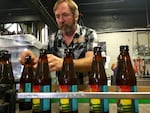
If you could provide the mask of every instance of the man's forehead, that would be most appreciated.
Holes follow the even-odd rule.
[[[71,11],[71,10],[67,3],[63,2],[64,3],[59,4],[56,9],[54,13],[56,14],[61,13],[70,13]]]

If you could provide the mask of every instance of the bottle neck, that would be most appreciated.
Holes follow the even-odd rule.
[[[116,79],[117,85],[128,85],[133,86],[131,85],[136,85],[136,79],[135,75],[131,61],[130,56],[128,50],[123,50],[125,51],[121,51],[119,56],[118,59],[118,61],[117,74]]]
[[[39,57],[38,65],[36,75],[38,76],[42,76],[39,74],[43,73],[43,76],[49,76],[50,71],[49,70],[48,62],[47,55],[45,54],[41,54]]]

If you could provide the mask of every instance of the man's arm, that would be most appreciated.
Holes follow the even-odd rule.
[[[93,56],[93,51],[90,51],[86,52],[86,54],[84,58],[76,59],[74,59],[74,63],[75,71],[80,72],[88,72],[92,69],[91,68]]]

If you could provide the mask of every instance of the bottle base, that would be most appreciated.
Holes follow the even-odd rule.
[[[65,112],[61,111],[58,113],[78,113],[78,111],[73,111]]]
[[[122,111],[118,110],[117,113],[139,113],[134,111],[135,110],[131,111]]]
[[[19,104],[19,108],[20,112],[22,110],[32,110],[32,103],[26,103],[20,102]]]
[[[108,112],[94,112],[90,111],[89,113],[110,113]]]
[[[51,113],[51,110],[47,110],[49,111],[34,111],[31,113]]]

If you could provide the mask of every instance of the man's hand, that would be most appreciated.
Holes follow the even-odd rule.
[[[63,63],[63,58],[60,58],[52,54],[48,54],[47,56],[48,60],[48,64],[50,69],[50,71],[60,71],[62,67]]]
[[[36,68],[38,63],[38,58],[33,52],[29,50],[24,50],[26,51],[21,52],[19,56],[19,61],[23,66],[25,63],[25,59],[24,61],[25,57],[26,56],[31,56],[32,61],[33,65],[33,68]]]

